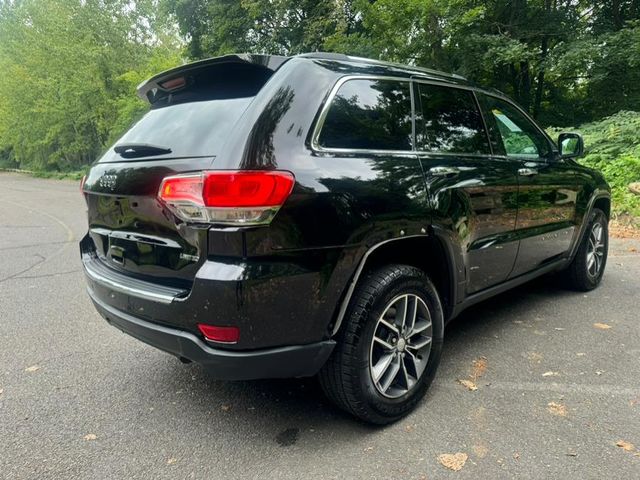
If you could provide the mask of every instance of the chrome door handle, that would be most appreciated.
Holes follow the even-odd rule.
[[[518,170],[518,174],[521,176],[533,176],[538,174],[538,172],[536,169],[528,168],[522,168]]]
[[[438,176],[453,176],[458,174],[459,173],[459,169],[455,167],[437,166],[432,168],[431,167],[429,171],[431,175]]]

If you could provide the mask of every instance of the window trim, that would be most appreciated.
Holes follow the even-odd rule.
[[[313,130],[311,141],[312,150],[319,153],[355,153],[392,154],[400,154],[404,155],[417,153],[415,149],[415,104],[411,78],[379,75],[346,75],[339,78],[332,88],[326,100],[321,109]],[[412,139],[412,150],[407,150],[364,149],[333,147],[322,147],[319,143],[319,138],[330,108],[340,87],[350,80],[373,80],[396,81],[409,84],[411,107]]]

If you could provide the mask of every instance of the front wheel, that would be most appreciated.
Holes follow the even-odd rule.
[[[442,309],[436,289],[423,271],[408,265],[389,265],[369,274],[358,287],[352,299],[334,352],[319,374],[320,383],[327,397],[340,408],[369,423],[386,424],[398,420],[410,412],[424,396],[435,374],[440,358],[444,326]]]
[[[606,216],[602,210],[594,208],[590,214],[585,234],[582,240],[575,257],[567,269],[565,276],[569,287],[581,291],[588,291],[597,287],[601,281],[605,269],[608,252],[608,221]]]

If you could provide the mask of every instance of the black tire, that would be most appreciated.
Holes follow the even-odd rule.
[[[564,272],[564,277],[567,287],[580,291],[590,291],[597,287],[600,283],[605,270],[608,253],[608,221],[606,216],[602,210],[594,208],[590,214],[588,220],[587,227],[575,256],[571,263]],[[599,267],[595,273],[593,267],[589,262],[589,256],[592,246],[592,233],[596,225],[602,226],[602,246]]]
[[[415,267],[404,265],[388,265],[369,274],[362,280],[353,295],[342,325],[335,350],[319,374],[320,384],[327,397],[338,407],[366,422],[383,425],[396,421],[409,413],[424,396],[435,375],[441,355],[444,327],[443,311],[436,289],[423,271]],[[380,385],[375,386],[370,365],[373,337],[379,327],[378,320],[394,300],[407,294],[414,299],[417,310],[419,298],[427,308],[431,319],[431,346],[424,370],[407,392],[396,398],[388,398],[379,391]],[[396,350],[401,346],[398,339]]]

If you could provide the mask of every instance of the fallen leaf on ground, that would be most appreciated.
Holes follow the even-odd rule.
[[[363,449],[363,452],[369,452],[373,451],[374,446],[368,446]]]
[[[544,359],[543,355],[537,352],[528,352],[527,356],[530,362],[535,363],[540,363]]]
[[[476,384],[470,380],[464,379],[458,379],[458,382],[469,390],[472,391],[476,391],[478,388]]]
[[[548,412],[554,415],[560,416],[564,416],[563,417],[567,415],[567,409],[565,405],[559,403],[553,402],[549,402],[547,408]]]
[[[410,425],[406,425],[405,428],[405,430],[406,432],[410,432],[414,430],[414,426]]]
[[[228,405],[223,405],[220,407],[222,411],[226,411],[230,410],[231,407]]]
[[[631,452],[635,450],[635,446],[632,444],[623,440],[619,440],[615,445],[619,447],[626,451]]]
[[[451,470],[456,471],[461,470],[464,466],[469,456],[465,453],[459,452],[454,454],[442,454],[438,455],[438,459],[441,464],[445,467]]]
[[[629,401],[630,405],[630,406],[634,406],[639,403],[640,403],[640,396]],[[0,391],[0,395],[2,393],[1,389]]]
[[[3,389],[0,389],[0,395],[4,394],[3,393]]]
[[[513,457],[516,461],[517,460],[521,457],[520,456],[519,452],[514,452]]]
[[[472,372],[471,377],[475,380],[483,376],[486,371],[487,367],[487,361],[486,357],[480,357],[472,362],[473,368]]]
[[[594,323],[593,326],[598,329],[605,330],[612,328],[610,325],[603,323]]]
[[[559,327],[555,327],[554,330],[559,331],[564,331],[565,329],[566,328]]]
[[[25,372],[34,372],[40,369],[40,366],[36,365],[32,365],[34,366],[27,367],[25,370]]]
[[[96,440],[97,438],[96,434],[90,433],[83,437],[85,441],[86,440],[89,441]]]
[[[176,463],[177,461],[177,459],[172,457],[167,460],[167,465],[171,465]]]
[[[472,447],[474,452],[479,458],[483,458],[487,455],[488,451],[488,447],[484,445],[475,445]]]
[[[559,374],[558,372],[552,371],[547,371],[542,374],[543,377],[558,376]]]

